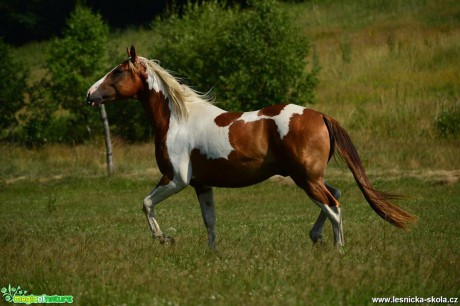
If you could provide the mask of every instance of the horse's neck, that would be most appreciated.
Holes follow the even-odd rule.
[[[171,114],[168,98],[164,96],[162,92],[157,93],[151,90],[150,94],[140,97],[139,98],[143,106],[144,110],[153,130],[154,135],[156,139],[162,138],[166,135],[169,125]]]
[[[164,145],[166,140],[167,134],[170,129],[181,129],[182,133],[186,133],[190,130],[196,130],[192,127],[197,124],[203,125],[203,121],[209,120],[210,122],[214,122],[214,118],[225,111],[212,104],[205,102],[197,102],[191,103],[188,107],[188,117],[186,121],[181,121],[171,113],[171,106],[168,100],[170,98],[166,96],[161,92],[157,93],[152,90],[149,95],[143,97],[139,97],[153,130],[156,145]]]

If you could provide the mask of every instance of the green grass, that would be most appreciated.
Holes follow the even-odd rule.
[[[371,297],[386,296],[460,296],[458,281],[460,274],[458,268],[460,217],[460,184],[440,185],[424,179],[376,179],[378,186],[414,196],[402,203],[420,217],[420,222],[409,232],[400,231],[380,220],[364,201],[351,179],[340,177],[331,181],[343,190],[344,220],[346,247],[345,255],[340,255],[332,246],[332,235],[329,223],[325,228],[327,244],[321,247],[313,246],[308,237],[308,232],[316,218],[319,209],[294,185],[269,182],[242,189],[217,189],[215,196],[218,220],[217,229],[219,243],[217,252],[208,251],[206,234],[193,190],[189,188],[157,206],[157,216],[164,231],[175,236],[175,246],[164,245],[152,240],[141,207],[142,200],[154,184],[156,179],[114,177],[110,179],[71,177],[60,180],[44,182],[29,180],[1,185],[0,213],[0,286],[18,285],[35,294],[73,295],[76,303],[82,305],[190,305],[207,304],[230,305],[320,305],[371,305]]]

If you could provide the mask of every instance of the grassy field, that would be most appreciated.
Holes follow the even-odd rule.
[[[40,149],[30,150],[0,142],[0,286],[20,286],[33,294],[72,295],[78,305],[372,305],[371,297],[459,297],[460,211],[460,138],[441,138],[434,125],[435,117],[446,107],[460,106],[460,1],[364,1],[313,1],[285,6],[315,45],[321,67],[317,102],[313,107],[338,118],[349,131],[376,187],[410,196],[400,203],[421,218],[410,232],[399,231],[378,218],[365,202],[348,171],[333,162],[326,179],[343,191],[345,243],[345,255],[340,255],[332,246],[331,226],[325,226],[327,244],[314,247],[307,236],[319,210],[300,190],[287,181],[272,180],[246,189],[216,189],[218,252],[208,251],[206,235],[198,204],[190,188],[160,204],[157,213],[162,229],[177,240],[174,246],[162,245],[152,240],[141,207],[142,200],[160,178],[155,164],[152,144],[129,145],[118,139],[114,139],[115,177],[105,178],[104,149],[102,139],[80,146],[48,145]],[[131,30],[113,33],[110,45],[114,58],[120,56],[128,45],[135,42],[140,54],[155,58],[149,51],[155,33],[148,29]],[[44,50],[48,42],[30,44],[14,51],[31,66],[32,81],[43,76]]]
[[[371,297],[411,296],[426,297],[437,296],[460,297],[458,261],[459,251],[460,183],[442,184],[434,180],[415,178],[376,179],[380,187],[412,195],[403,204],[420,217],[420,222],[410,232],[402,232],[380,220],[367,205],[350,178],[343,176],[330,180],[343,191],[345,238],[346,242],[345,255],[340,255],[332,246],[331,226],[325,228],[327,244],[314,247],[307,236],[319,210],[301,191],[291,184],[270,181],[256,186],[240,189],[218,189],[216,193],[218,252],[207,250],[207,238],[193,190],[189,188],[158,206],[157,214],[164,230],[176,238],[175,246],[162,245],[152,240],[141,207],[142,200],[159,176],[141,177],[90,178],[72,177],[47,181],[27,180],[1,185],[0,200],[0,253],[0,284],[20,286],[35,294],[73,295],[76,303],[83,305],[198,305],[202,304],[235,305],[371,305]]]

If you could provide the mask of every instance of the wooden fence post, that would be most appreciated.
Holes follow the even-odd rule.
[[[104,128],[105,138],[106,154],[107,168],[108,176],[111,176],[114,172],[114,167],[112,151],[112,146],[110,132],[109,124],[104,104],[100,104],[100,113]]]

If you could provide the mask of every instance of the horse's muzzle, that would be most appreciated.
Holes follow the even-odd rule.
[[[95,97],[91,95],[89,91],[88,91],[87,95],[87,99],[86,100],[88,105],[93,106],[99,106],[102,102],[102,98],[98,97]]]

